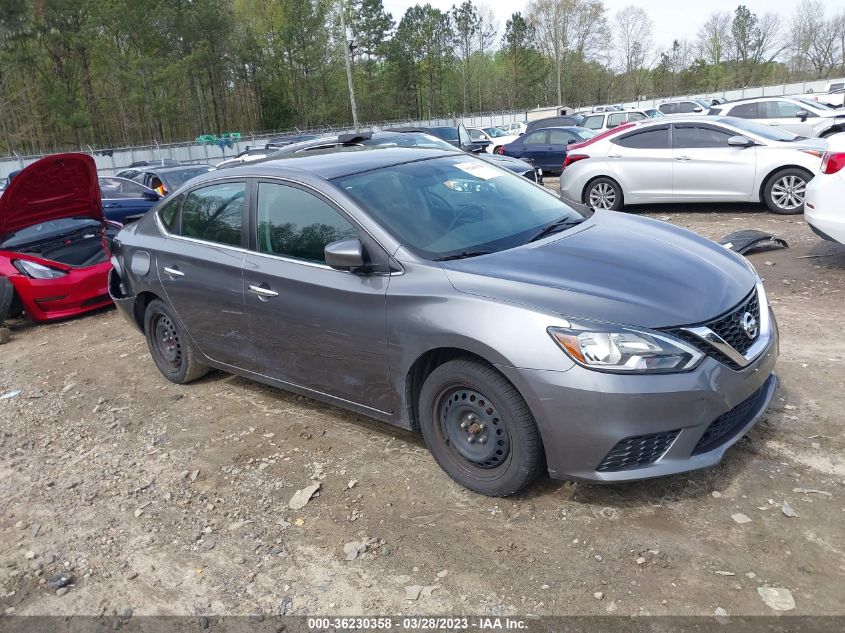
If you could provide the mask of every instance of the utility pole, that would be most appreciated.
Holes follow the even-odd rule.
[[[357,133],[359,130],[359,124],[357,112],[357,107],[353,83],[351,52],[352,43],[347,38],[347,33],[345,17],[345,0],[339,0],[340,6],[340,15],[344,54],[345,60],[349,94],[354,128]]]

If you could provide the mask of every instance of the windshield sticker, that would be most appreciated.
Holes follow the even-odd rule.
[[[485,180],[489,180],[501,176],[502,174],[499,170],[492,166],[477,162],[467,162],[453,165],[457,168],[472,176]]]

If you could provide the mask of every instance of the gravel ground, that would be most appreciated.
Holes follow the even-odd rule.
[[[774,614],[772,595],[792,595],[795,614],[845,614],[842,589],[845,584],[845,473],[842,404],[845,344],[841,338],[845,287],[845,248],[819,241],[799,217],[777,217],[748,205],[635,210],[717,238],[737,229],[760,228],[786,237],[792,248],[749,256],[765,279],[781,327],[780,388],[767,415],[714,469],[640,483],[604,486],[540,480],[528,493],[502,501],[478,496],[455,485],[438,468],[419,437],[332,407],[218,372],[185,387],[164,380],[151,362],[144,341],[113,309],[51,326],[13,325],[12,341],[0,348],[0,394],[22,390],[0,402],[0,613],[110,615],[132,609],[135,614],[376,614],[380,613],[565,614],[732,614]],[[292,501],[296,491],[320,485],[304,507]]]

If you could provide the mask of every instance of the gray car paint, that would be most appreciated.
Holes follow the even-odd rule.
[[[156,295],[172,305],[206,364],[319,399],[407,428],[414,428],[411,370],[431,351],[446,348],[470,352],[493,364],[513,383],[527,401],[540,429],[551,475],[605,481],[636,479],[694,469],[716,463],[735,438],[710,452],[691,458],[689,452],[709,423],[767,384],[749,427],[765,409],[774,389],[773,369],[777,353],[777,328],[763,353],[748,366],[737,372],[707,356],[692,372],[655,375],[623,375],[597,372],[577,365],[552,342],[546,328],[567,325],[566,316],[652,328],[700,323],[730,310],[755,287],[756,275],[744,259],[700,236],[668,224],[609,212],[599,213],[574,228],[521,247],[471,259],[439,263],[419,258],[398,242],[328,178],[387,165],[444,156],[440,150],[382,149],[345,154],[310,156],[225,170],[226,179],[279,179],[318,191],[361,229],[367,248],[389,261],[392,271],[365,276],[334,270],[326,266],[269,256],[165,234],[155,211],[120,233],[114,256],[115,274],[109,285],[117,306],[138,327],[143,300]],[[615,442],[627,436],[683,428],[669,452],[651,467],[601,474],[594,469]],[[232,264],[243,261],[242,273],[221,278],[217,269],[198,266],[168,287],[160,272],[175,255],[201,260],[228,257]],[[151,271],[144,276],[130,272],[129,261],[137,250],[152,253]],[[263,302],[244,289],[256,281],[278,290],[280,296]],[[212,173],[187,183],[182,190],[220,180],[222,175]]]

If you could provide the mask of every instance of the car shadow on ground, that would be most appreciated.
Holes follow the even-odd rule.
[[[742,214],[769,214],[768,209],[761,203],[682,203],[660,204],[626,205],[622,211],[633,214],[671,214],[678,213],[701,214],[721,213]]]
[[[729,449],[720,464],[711,468],[657,478],[625,483],[604,484],[553,480],[545,473],[526,491],[509,498],[513,501],[558,503],[562,499],[600,510],[604,508],[633,509],[645,507],[658,507],[669,503],[705,497],[715,491],[728,489],[736,477],[740,476],[754,457],[756,441],[746,436]],[[362,433],[371,433],[403,442],[427,452],[425,442],[420,434],[381,422],[319,401],[222,372],[213,372],[198,381],[213,383],[231,382],[255,395],[267,397],[286,405],[292,404],[313,414],[329,415],[360,428]],[[750,434],[758,432],[756,426]],[[443,473],[444,483],[448,476]]]

